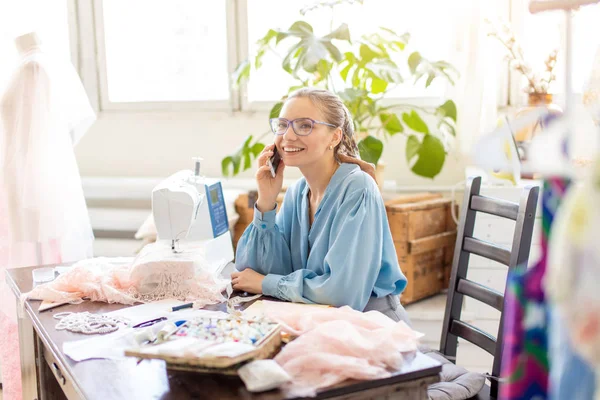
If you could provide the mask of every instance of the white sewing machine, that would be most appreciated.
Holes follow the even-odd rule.
[[[173,252],[179,252],[179,241],[183,245],[184,250],[204,247],[206,260],[210,263],[218,263],[224,265],[234,259],[233,247],[232,242],[221,183],[219,180],[209,179],[200,176],[200,159],[196,159],[195,171],[183,170],[174,174],[156,186],[152,192],[152,210],[158,236],[156,241],[169,241]]]

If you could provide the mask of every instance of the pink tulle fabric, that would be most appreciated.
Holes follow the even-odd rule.
[[[22,400],[22,389],[19,346],[18,326],[15,320],[10,319],[4,314],[0,312],[0,323],[3,333],[0,337],[0,363],[2,366],[2,383],[3,381],[2,393],[4,400]]]
[[[414,331],[403,322],[396,322],[376,311],[364,313],[354,310],[349,307],[335,308],[311,309],[298,305],[265,301],[264,308],[265,315],[281,323],[285,332],[300,336],[285,346],[275,359],[294,379],[286,388],[289,394],[295,396],[314,396],[317,390],[337,384],[347,379],[366,380],[390,377],[391,371],[400,369],[407,354],[412,355],[417,350],[418,340],[423,335]]]
[[[133,261],[126,258],[98,258],[81,261],[75,264],[71,270],[62,274],[54,281],[37,286],[27,294],[25,298],[58,302],[78,303],[84,299],[110,303],[133,304],[137,302],[148,302],[171,298],[193,302],[196,308],[225,301],[222,293],[228,281],[219,278],[211,271],[202,267],[201,255],[193,253],[185,254],[174,254],[164,245],[157,243],[146,246]]]
[[[0,239],[0,332],[0,366],[2,370],[3,400],[22,400],[22,389],[19,346],[17,315],[16,309],[17,305],[17,300],[5,281],[5,269],[31,266],[38,264],[38,250],[41,250],[39,255],[46,263],[53,264],[62,262],[60,247],[58,241],[53,240],[40,244],[39,247],[32,243],[16,243],[9,246]],[[0,221],[7,221],[7,212],[4,202],[0,201]],[[8,236],[8,228],[7,224],[0,222],[0,238]]]

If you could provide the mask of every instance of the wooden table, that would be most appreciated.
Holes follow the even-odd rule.
[[[76,305],[66,305],[41,313],[37,312],[40,301],[26,301],[25,314],[19,321],[19,326],[23,372],[24,399],[108,399],[112,400],[127,399],[242,399],[278,400],[287,398],[281,391],[276,390],[259,394],[249,393],[239,378],[167,370],[162,360],[148,360],[136,365],[136,359],[130,358],[123,360],[93,360],[74,362],[62,352],[63,342],[88,338],[89,336],[54,329],[57,320],[52,317],[54,313],[62,311],[104,313],[127,307],[123,305],[88,302]],[[348,381],[319,393],[316,398],[360,399],[377,398],[427,399],[427,386],[438,381],[441,366],[438,362],[418,352],[415,358],[405,363],[402,369],[389,378],[370,381]],[[38,267],[7,270],[7,281],[17,298],[32,289],[32,270]],[[210,308],[224,310],[224,303]]]

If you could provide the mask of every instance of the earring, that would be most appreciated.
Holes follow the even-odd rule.
[[[331,144],[329,147],[329,150],[332,150],[333,148],[333,147]]]

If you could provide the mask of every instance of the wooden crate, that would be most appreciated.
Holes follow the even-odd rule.
[[[239,217],[239,218],[234,227],[233,242],[234,247],[236,249],[237,243],[247,227],[253,221],[254,215],[254,205],[257,199],[258,195],[257,191],[249,191],[248,193],[239,195],[234,204]],[[284,196],[283,191],[277,198],[278,207],[277,208],[277,213],[280,210]]]
[[[448,287],[449,277],[456,238],[456,227],[450,213],[451,200],[443,198],[441,194],[425,193],[401,196],[385,203],[389,223],[400,266],[408,281],[407,287],[401,297],[401,303],[408,304],[436,294]]]

